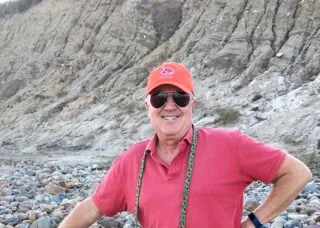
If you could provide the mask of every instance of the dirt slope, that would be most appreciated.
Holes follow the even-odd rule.
[[[44,0],[25,11],[0,18],[0,156],[5,158],[70,159],[80,162],[111,157],[121,152],[135,141],[144,139],[152,134],[143,105],[146,76],[151,69],[162,62],[172,60],[185,63],[192,71],[196,85],[196,93],[199,105],[194,115],[194,123],[199,126],[209,126],[237,128],[261,140],[283,148],[305,160],[311,165],[319,168],[320,140],[320,1],[314,0],[172,0],[168,1],[126,0]]]

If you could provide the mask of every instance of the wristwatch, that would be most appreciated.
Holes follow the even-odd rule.
[[[263,228],[263,225],[258,219],[253,212],[252,212],[248,214],[248,216],[252,223],[254,224],[255,228]]]

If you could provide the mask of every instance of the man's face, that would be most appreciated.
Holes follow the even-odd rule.
[[[195,105],[195,100],[191,98],[189,103],[186,107],[181,107],[175,104],[171,96],[167,100],[165,104],[158,108],[153,107],[150,102],[150,95],[148,95],[146,101],[145,105],[148,112],[148,116],[152,125],[160,139],[169,138],[176,140],[180,140],[188,131],[192,124],[192,110]],[[171,85],[162,85],[155,89],[152,94],[163,91],[168,92],[183,92],[178,88]]]

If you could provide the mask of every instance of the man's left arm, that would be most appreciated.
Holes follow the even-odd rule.
[[[306,184],[312,179],[312,174],[307,166],[299,160],[292,156],[288,154],[287,155],[283,163],[280,167],[272,181],[274,185],[269,195],[265,201],[256,209],[254,213],[260,222],[264,224],[272,220],[273,219],[284,210],[285,210],[301,191]],[[244,219],[241,224],[241,228],[254,228],[254,226],[249,219]]]

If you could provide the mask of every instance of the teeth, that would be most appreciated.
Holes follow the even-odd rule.
[[[177,118],[177,116],[164,116],[163,118],[167,120],[173,120]]]

